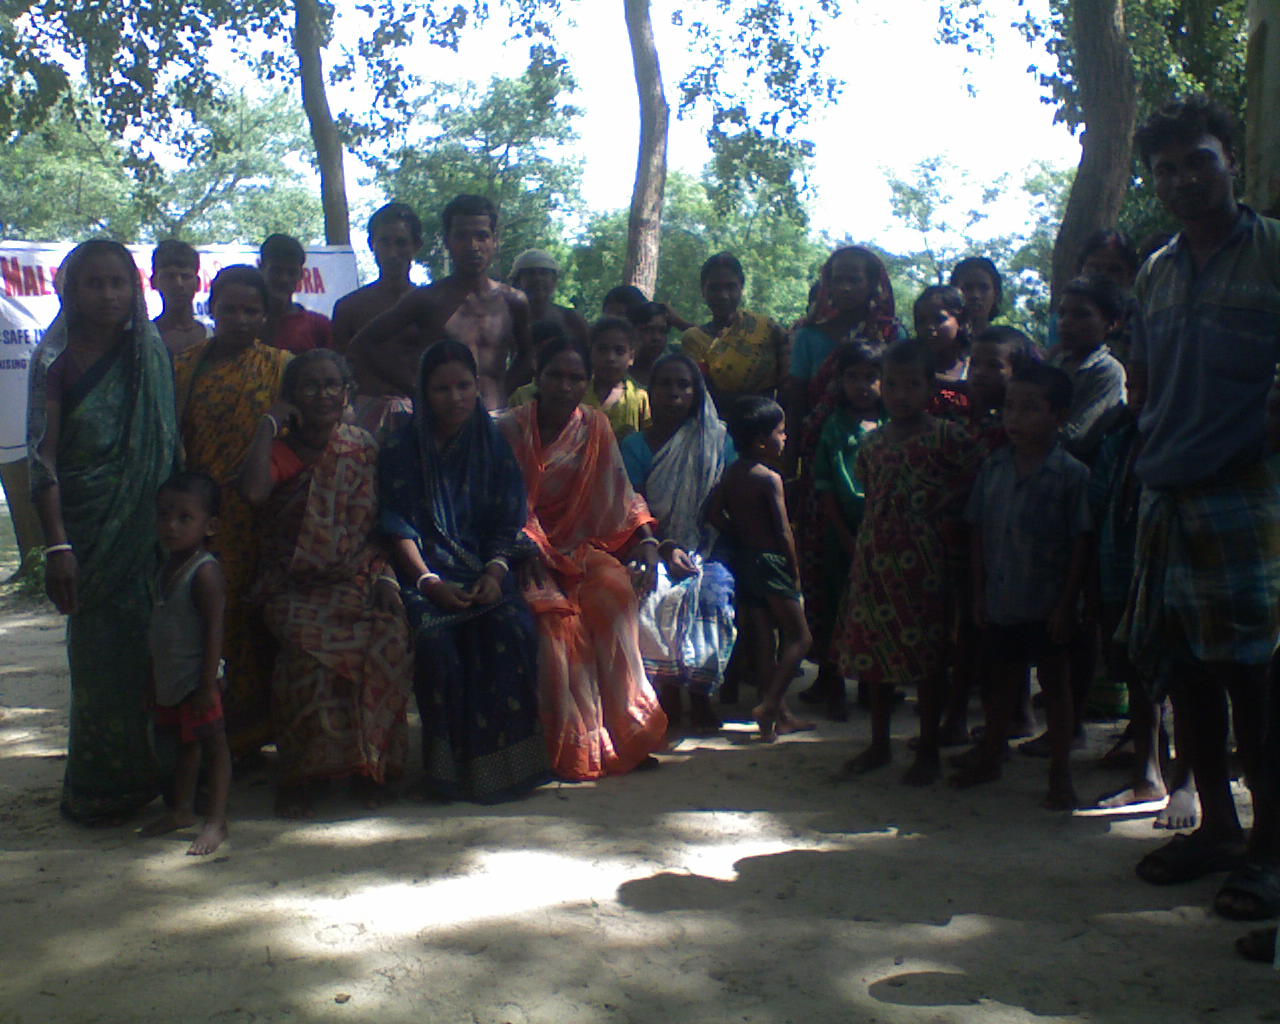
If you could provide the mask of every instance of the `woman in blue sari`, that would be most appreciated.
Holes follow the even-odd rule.
[[[524,541],[522,531],[527,515],[523,478],[515,457],[479,398],[476,362],[468,347],[449,338],[430,347],[422,358],[413,420],[389,437],[380,455],[381,528],[393,540],[393,558],[416,639],[415,690],[422,723],[427,794],[487,803],[518,796],[550,779],[550,762],[538,718],[536,657],[538,642],[533,617],[521,597],[512,564]]]
[[[71,682],[70,726],[61,810],[70,819],[89,824],[118,824],[159,793],[159,777],[149,738],[148,694],[150,671],[145,638],[151,611],[151,587],[160,562],[155,530],[155,494],[176,467],[178,446],[173,372],[169,354],[147,315],[137,270],[128,251],[118,243],[97,239],[78,246],[64,262],[61,310],[34,354],[30,376],[28,439],[33,499],[41,520],[47,547],[46,585],[51,600],[68,619],[67,645]]]

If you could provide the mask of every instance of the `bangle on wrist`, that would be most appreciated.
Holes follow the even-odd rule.
[[[62,552],[74,552],[73,546],[69,543],[60,543],[58,544],[50,545],[45,548],[46,557],[51,554]]]
[[[272,414],[266,412],[262,418],[264,422],[269,422],[272,428],[272,438],[274,439],[279,436],[280,428],[280,424]]]
[[[418,578],[415,584],[415,589],[420,589],[424,583],[434,583],[441,582],[441,576],[430,571],[421,574]]]
[[[503,558],[499,557],[495,557],[487,562],[484,568],[486,572],[490,569],[495,567],[501,569],[504,574],[510,571],[509,563]]]
[[[395,576],[388,574],[381,574],[375,577],[375,582],[384,582],[398,587],[398,581]]]
[[[650,535],[642,538],[636,542],[636,546],[654,545],[655,547],[659,545],[659,542],[657,538]]]

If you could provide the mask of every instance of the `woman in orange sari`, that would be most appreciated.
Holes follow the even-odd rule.
[[[247,265],[221,269],[210,287],[210,307],[215,323],[215,337],[182,353],[175,361],[179,418],[188,469],[205,471],[221,484],[223,497],[218,531],[209,544],[223,566],[227,587],[224,651],[227,667],[227,691],[223,698],[228,740],[234,756],[249,755],[271,740],[269,692],[272,644],[259,613],[248,600],[258,566],[259,541],[254,514],[236,487],[245,455],[259,424],[277,398],[290,354],[257,341],[266,324],[267,286],[259,270]]]
[[[631,487],[609,421],[600,411],[580,406],[590,379],[589,356],[574,342],[564,338],[546,345],[538,355],[538,400],[506,412],[498,422],[521,467],[528,492],[529,516],[525,530],[539,551],[527,564],[525,598],[535,614],[539,633],[539,704],[554,771],[563,779],[584,780],[658,764],[650,755],[663,744],[668,721],[645,674],[638,638],[638,598],[652,589],[656,579],[657,543],[649,527],[654,521],[643,499]],[[630,573],[619,559],[631,559]]]

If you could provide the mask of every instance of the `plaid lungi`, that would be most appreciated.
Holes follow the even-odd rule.
[[[1116,640],[1127,641],[1131,661],[1148,680],[1161,679],[1172,661],[1223,662],[1244,665],[1269,664],[1280,640],[1280,463],[1273,457],[1204,484],[1179,489],[1148,489],[1143,494],[1137,527],[1136,571]]]

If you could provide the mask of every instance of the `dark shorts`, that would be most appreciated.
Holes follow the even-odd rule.
[[[156,729],[176,734],[181,743],[193,743],[212,736],[224,730],[224,717],[220,694],[212,706],[206,709],[196,709],[190,698],[176,705],[170,706],[157,705],[154,709]]]
[[[982,644],[993,664],[1019,663],[1036,664],[1045,659],[1056,656],[1066,657],[1070,645],[1054,643],[1050,638],[1047,620],[1034,622],[999,625],[995,624],[989,625],[983,634]]]
[[[799,602],[800,592],[797,581],[791,570],[787,556],[776,552],[740,549],[735,551],[731,560],[735,583],[735,596],[738,603],[760,605],[766,604],[770,595]]]

